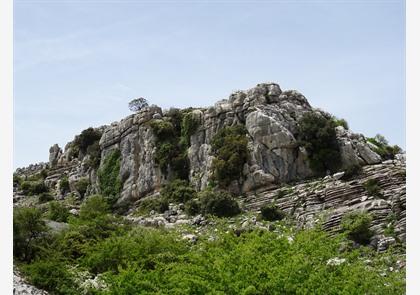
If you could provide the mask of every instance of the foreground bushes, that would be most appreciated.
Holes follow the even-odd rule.
[[[84,294],[77,273],[88,270],[91,277],[101,274],[109,288],[100,290],[92,290],[86,294],[405,294],[404,271],[396,272],[387,272],[385,277],[380,274],[389,268],[387,254],[378,254],[364,247],[347,252],[342,252],[339,247],[343,239],[339,236],[332,238],[322,231],[316,230],[305,230],[294,234],[290,231],[286,230],[281,234],[260,230],[246,232],[237,237],[232,231],[222,228],[209,231],[214,239],[200,238],[195,246],[184,240],[174,231],[140,228],[132,229],[110,215],[107,202],[98,195],[87,199],[83,205],[79,218],[70,218],[70,228],[58,234],[48,243],[44,243],[44,248],[34,261],[20,266],[31,283],[48,290],[53,294]],[[345,262],[339,265],[329,265],[327,261],[336,257],[343,258]],[[370,267],[365,264],[365,259],[370,259]]]
[[[42,235],[46,233],[47,229],[45,223],[42,219],[42,212],[35,208],[18,208],[14,209],[13,216],[13,255],[17,258],[23,261],[30,261],[34,258],[36,253],[38,250],[39,243]]]

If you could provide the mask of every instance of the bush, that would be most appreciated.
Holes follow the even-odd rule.
[[[239,214],[241,211],[237,202],[229,193],[225,192],[204,191],[199,193],[199,197],[201,212],[206,215],[208,214],[213,215],[220,217],[230,217]]]
[[[47,192],[43,192],[45,193],[41,193],[38,198],[38,201],[40,204],[48,202],[54,200],[54,197],[49,193]]]
[[[212,164],[213,177],[221,187],[226,187],[234,180],[239,180],[242,175],[243,165],[246,163],[249,156],[248,146],[248,141],[246,137],[246,128],[242,125],[236,125],[231,127],[226,127],[218,131],[211,141],[212,150],[215,157]]]
[[[162,198],[163,198],[169,201],[169,202],[184,203],[196,197],[196,191],[190,186],[188,182],[184,180],[177,179],[167,184],[162,188],[161,193]]]
[[[102,195],[107,199],[110,205],[114,204],[119,197],[120,193],[122,189],[122,181],[119,175],[120,169],[120,162],[121,154],[119,150],[112,150],[107,156],[104,160],[102,167],[98,170],[99,187]]]
[[[60,178],[59,185],[59,189],[62,195],[63,194],[67,194],[65,193],[70,192],[70,187],[68,177],[65,175],[64,175]]]
[[[23,181],[20,187],[23,193],[23,194],[31,196],[32,195],[37,195],[39,194],[48,192],[48,187],[45,185],[43,180],[38,180],[40,181]]]
[[[188,215],[193,216],[199,214],[201,211],[201,207],[200,202],[196,199],[192,199],[185,203],[185,211]]]
[[[33,208],[27,208],[18,208],[14,209],[13,220],[13,255],[17,258],[24,261],[30,261],[34,258],[37,251],[37,243],[41,237],[47,230],[45,223],[42,219],[42,213],[39,209]]]
[[[101,152],[100,148],[99,141],[95,141],[94,143],[88,146],[87,151],[87,155],[89,155],[89,159],[87,163],[90,168],[96,169],[100,166]]]
[[[99,141],[102,135],[103,134],[99,131],[91,127],[87,129],[86,129],[81,132],[81,134],[76,136],[73,142],[73,146],[75,149],[79,149],[84,154],[85,154],[89,146]]]
[[[75,184],[75,188],[78,193],[80,194],[82,198],[85,196],[87,189],[90,184],[90,182],[88,178],[80,178]]]
[[[272,204],[270,205],[266,205],[261,208],[261,216],[263,220],[272,221],[281,220],[285,217],[285,213],[279,209],[276,205]]]
[[[38,287],[48,291],[53,291],[57,294],[81,294],[78,288],[74,282],[74,278],[72,274],[67,269],[67,265],[62,261],[53,257],[52,259],[40,260],[36,261],[31,264],[24,266],[23,269],[24,274],[29,278],[30,283]]]
[[[79,217],[82,220],[87,220],[85,221],[93,220],[99,217],[101,217],[109,213],[110,213],[110,208],[105,198],[104,198],[100,195],[92,195],[87,198],[81,206],[80,208]]]
[[[346,130],[350,129],[349,128],[349,126],[346,120],[344,119],[340,119],[333,117],[334,123],[334,124],[336,127],[341,126]]]
[[[49,207],[48,218],[54,221],[61,222],[67,222],[68,218],[70,214],[68,208],[61,203],[60,203],[56,201],[49,203]]]
[[[163,213],[169,209],[169,204],[167,200],[161,197],[157,198],[149,199],[144,200],[139,204],[138,213],[147,214],[148,214],[153,210],[159,213]]]
[[[389,144],[385,137],[379,134],[378,134],[373,138],[367,138],[367,141],[376,146],[377,147],[373,150],[380,155],[383,160],[385,160],[394,159],[396,154],[400,153],[401,152],[401,148],[397,145],[391,146]]]
[[[344,232],[349,239],[355,242],[360,244],[365,245],[369,244],[370,240],[374,233],[369,229],[372,221],[372,216],[367,213],[361,212],[363,213],[357,212],[353,212],[344,216],[341,222],[341,227]]]
[[[370,196],[372,196],[381,197],[382,195],[380,192],[380,188],[379,183],[377,179],[368,179],[363,185],[364,187],[367,191]]]
[[[301,146],[305,147],[309,157],[310,166],[313,171],[318,174],[323,174],[327,171],[334,172],[341,167],[341,157],[335,129],[336,124],[332,118],[319,115],[315,113],[309,112],[302,116],[298,123],[298,136]]]
[[[182,140],[185,144],[189,146],[190,144],[190,138],[197,130],[200,124],[200,122],[192,112],[187,112],[189,113],[184,114],[182,118],[181,128],[181,132]]]

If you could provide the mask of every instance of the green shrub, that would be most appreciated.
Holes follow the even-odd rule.
[[[380,191],[380,188],[379,183],[377,179],[368,179],[363,185],[364,187],[367,191],[370,196],[372,196],[381,197],[382,195]]]
[[[30,261],[34,258],[37,251],[37,243],[41,237],[47,230],[45,223],[42,219],[42,213],[39,209],[33,208],[28,208],[25,207],[21,208],[15,208],[13,216],[13,255],[18,259],[24,261]]]
[[[122,181],[119,175],[120,169],[120,162],[121,154],[119,150],[112,150],[107,156],[104,160],[103,164],[98,172],[99,186],[102,195],[108,200],[109,204],[113,205],[119,197],[120,193],[122,189]]]
[[[38,198],[38,201],[40,204],[52,201],[53,199],[54,201],[54,196],[53,196],[48,192],[43,192],[45,193],[41,193]]]
[[[239,214],[241,211],[237,202],[228,192],[203,191],[198,194],[200,203],[201,211],[203,214],[208,215],[208,214],[213,215],[220,217],[230,217]]]
[[[110,208],[108,203],[105,198],[100,195],[92,195],[87,198],[82,204],[80,208],[79,217],[82,220],[87,220],[85,221],[93,220],[99,217],[101,217],[109,213],[110,213]]]
[[[70,214],[68,208],[61,203],[54,201],[55,202],[50,202],[49,205],[48,218],[54,221],[61,222],[67,222],[68,218]]]
[[[370,240],[374,233],[369,229],[372,221],[372,217],[370,214],[363,212],[353,212],[344,216],[341,222],[341,227],[344,232],[349,239],[360,244],[365,245],[369,244]]]
[[[70,192],[70,187],[68,177],[65,175],[64,175],[60,178],[59,185],[59,189],[62,194],[67,194],[65,193]]]
[[[313,171],[318,174],[323,174],[327,171],[334,172],[341,167],[341,157],[335,129],[335,124],[333,119],[329,117],[325,117],[312,112],[308,112],[302,116],[298,123],[298,136],[301,146],[305,147],[305,148],[308,153],[310,166]]]
[[[181,132],[182,140],[185,144],[189,146],[190,144],[190,138],[197,130],[200,124],[200,122],[198,118],[196,118],[192,112],[187,112],[189,113],[184,114],[182,118],[181,128]]]
[[[154,134],[158,139],[160,141],[166,141],[167,139],[171,139],[176,137],[176,132],[174,127],[172,123],[168,121],[164,120],[150,120],[150,125],[152,129]]]
[[[165,199],[161,197],[158,198],[148,199],[143,200],[139,205],[139,206],[137,213],[148,214],[153,210],[159,213],[163,213],[169,209],[169,205],[168,200]]]
[[[261,208],[261,216],[263,220],[272,221],[281,220],[285,217],[285,213],[279,209],[276,205],[272,204],[270,205],[266,205]]]
[[[29,282],[34,285],[45,290],[49,291],[53,291],[57,294],[81,294],[77,286],[74,282],[74,278],[71,272],[67,270],[67,266],[64,261],[60,261],[59,259],[51,258],[53,259],[40,260],[36,261],[31,264],[23,266],[23,270],[24,274],[29,278]]]
[[[87,129],[86,129],[81,132],[81,134],[76,136],[73,142],[75,148],[79,149],[83,152],[81,153],[86,153],[87,150],[89,146],[94,144],[99,141],[102,135],[102,133],[98,130],[96,130],[91,127]]]
[[[78,193],[80,194],[82,198],[85,196],[87,189],[90,184],[90,182],[88,178],[80,178],[75,184],[75,188]]]
[[[99,143],[99,139],[98,141],[96,141],[92,144],[88,146],[87,151],[87,155],[89,155],[88,166],[94,169],[97,169],[100,165],[101,156],[101,152]]]
[[[246,163],[249,156],[248,146],[248,141],[246,137],[246,128],[242,125],[237,125],[230,127],[226,127],[218,131],[213,138],[211,142],[212,150],[215,157],[212,163],[213,177],[221,187],[226,187],[234,180],[239,180],[242,175],[243,165]]]
[[[193,216],[199,214],[201,211],[201,207],[200,203],[197,199],[193,199],[188,201],[185,203],[185,211],[188,215]]]
[[[396,154],[400,153],[401,152],[401,148],[397,145],[391,146],[389,144],[385,137],[379,134],[378,134],[373,138],[367,138],[367,141],[371,143],[377,147],[373,150],[380,155],[383,160],[385,160],[394,159]]]
[[[20,188],[25,195],[37,195],[39,194],[48,192],[48,187],[45,185],[43,180],[39,180],[37,181],[23,181],[20,187]]]
[[[337,126],[341,126],[346,130],[350,129],[349,128],[349,126],[346,120],[344,119],[340,119],[333,117],[334,124],[337,128]]]
[[[187,155],[187,146],[181,141],[180,136],[181,132],[180,128],[182,115],[178,109],[172,109],[172,113],[169,120],[154,120],[150,121],[150,125],[157,139],[156,144],[155,161],[159,166],[160,170],[166,175],[168,175],[170,170],[172,179],[188,179],[189,169],[189,161]]]
[[[190,186],[188,182],[184,180],[177,179],[167,184],[162,188],[161,193],[162,198],[166,199],[170,202],[180,203],[184,203],[196,197],[196,192],[193,187]]]

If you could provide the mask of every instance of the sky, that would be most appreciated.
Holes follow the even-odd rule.
[[[127,104],[131,99],[141,96],[163,108],[213,105],[216,101],[227,98],[235,90],[245,90],[263,82],[274,82],[279,84],[282,90],[295,89],[303,93],[312,106],[321,108],[348,121],[351,130],[369,136],[381,133],[392,143],[405,148],[405,4],[403,0],[377,0],[234,1],[205,1],[63,0],[14,0],[14,168],[48,160],[49,147],[56,143],[63,147],[84,129],[118,121],[130,114]]]

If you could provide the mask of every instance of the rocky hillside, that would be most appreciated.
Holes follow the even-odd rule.
[[[298,259],[302,248],[309,247],[307,259],[317,262],[309,267],[308,276],[318,272],[321,278],[331,273],[326,267],[344,265],[352,274],[373,275],[361,286],[359,278],[351,278],[357,283],[350,290],[386,290],[385,294],[401,294],[404,285],[406,200],[405,195],[405,153],[396,146],[390,146],[382,136],[371,138],[351,132],[346,121],[311,106],[305,97],[295,90],[282,91],[277,83],[261,84],[247,91],[238,91],[211,107],[163,110],[155,105],[145,107],[136,113],[110,125],[85,129],[62,149],[56,144],[49,149],[49,163],[40,163],[17,169],[14,175],[14,203],[16,210],[14,242],[15,256],[32,284],[56,294],[90,294],[89,287],[108,294],[121,294],[123,285],[130,290],[146,290],[145,285],[134,289],[133,284],[149,277],[133,281],[126,281],[125,272],[140,275],[143,270],[117,268],[107,257],[112,254],[119,263],[139,261],[137,249],[149,249],[159,262],[162,269],[152,267],[147,275],[159,271],[160,285],[146,294],[173,294],[173,284],[161,290],[171,276],[167,272],[165,257],[176,257],[174,269],[182,272],[192,266],[179,258],[181,252],[194,262],[197,257],[194,253],[204,247],[222,252],[225,257],[238,255],[223,243],[216,247],[211,243],[245,235],[246,247],[266,248],[268,240],[284,239],[265,252],[272,258],[255,266],[263,268],[262,273],[272,272],[273,279],[278,274],[272,262],[288,251]],[[213,291],[223,289],[226,294],[243,294],[239,285],[251,278],[247,276],[228,283],[212,282],[213,277],[197,279]],[[297,284],[286,285],[278,292],[295,294],[312,288],[311,278],[306,276],[300,292]],[[34,292],[16,270],[15,288],[24,292]],[[294,265],[294,259],[285,261],[283,272],[303,264]],[[255,256],[244,250],[242,258],[256,264]],[[350,283],[337,276],[333,284]],[[207,261],[211,266],[220,254],[216,254]],[[237,267],[228,258],[226,267]],[[362,245],[371,250],[357,253]],[[174,236],[167,237],[169,228]],[[261,278],[257,278],[255,284],[261,284]],[[33,245],[28,247],[28,236]],[[204,263],[196,261],[198,268]],[[318,253],[313,249],[325,249]]]
[[[215,185],[238,196],[245,209],[258,211],[264,204],[274,202],[302,223],[311,223],[317,214],[321,212],[329,216],[324,225],[331,229],[339,223],[342,213],[356,209],[364,209],[376,211],[383,228],[386,217],[393,213],[399,238],[404,239],[405,231],[405,161],[402,153],[384,159],[382,144],[348,130],[347,123],[335,125],[335,137],[339,157],[335,160],[341,164],[333,170],[314,171],[306,145],[302,141],[299,126],[306,115],[310,114],[337,122],[344,122],[322,110],[312,107],[302,94],[294,90],[282,91],[278,84],[259,84],[246,91],[238,91],[211,107],[163,110],[153,105],[110,125],[87,129],[66,145],[64,151],[56,144],[49,149],[49,162],[37,164],[24,168],[17,169],[16,174],[27,179],[41,172],[45,173],[44,185],[60,200],[70,195],[80,197],[95,193],[101,193],[101,180],[97,173],[110,165],[111,154],[118,150],[117,165],[113,172],[117,178],[112,184],[118,189],[114,192],[115,203],[128,208],[137,201],[149,196],[157,196],[164,185],[178,178],[186,179],[198,192]],[[217,134],[233,126],[243,126],[247,153],[242,162],[234,162],[238,167],[232,170],[226,165],[218,172],[229,171],[217,179],[215,163],[218,159],[217,150],[212,145]],[[377,181],[381,194],[369,195],[364,185],[370,178]],[[352,181],[342,181],[357,169],[364,166],[358,178]],[[291,186],[293,183],[324,176],[326,178]],[[23,197],[17,193],[15,200]]]

